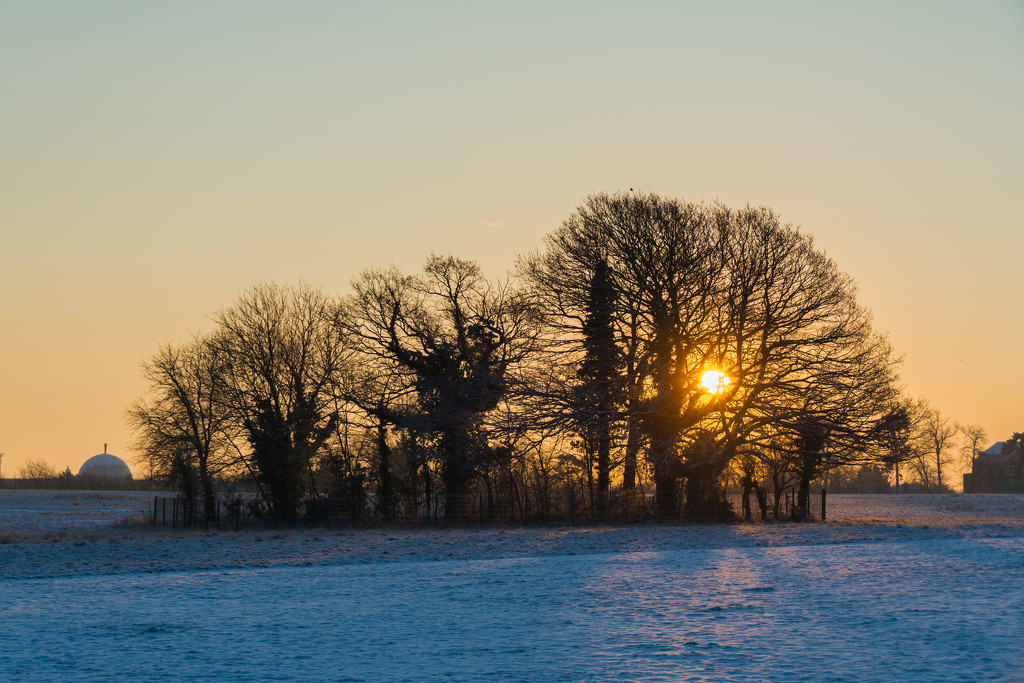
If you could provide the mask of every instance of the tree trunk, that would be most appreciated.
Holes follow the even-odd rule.
[[[777,521],[781,516],[781,512],[782,496],[783,492],[777,482],[773,487],[774,488],[773,495],[773,503],[772,508],[773,518]]]
[[[643,423],[641,416],[642,380],[640,376],[637,357],[638,351],[638,316],[634,313],[630,320],[629,333],[626,338],[626,345],[627,356],[625,372],[626,382],[626,410],[627,434],[623,466],[623,483],[622,490],[623,504],[627,515],[635,504],[637,462],[643,435]]]
[[[597,456],[597,483],[596,512],[598,519],[604,520],[607,515],[608,508],[610,483],[611,437],[606,425],[599,437]]]
[[[379,420],[377,429],[378,471],[378,506],[380,514],[387,519],[392,519],[394,511],[394,489],[390,471],[390,460],[391,450],[387,443],[387,432],[385,420]]]
[[[648,418],[647,428],[650,447],[650,458],[654,468],[656,508],[658,517],[677,519],[679,515],[679,503],[676,483],[680,474],[680,465],[676,451],[678,436],[678,419],[674,419],[669,411],[656,411],[654,416]]]
[[[767,491],[759,485],[755,485],[755,494],[761,513],[761,522],[767,521]]]
[[[593,511],[596,506],[596,496],[594,475],[595,463],[595,455],[592,446],[587,446],[585,454],[586,462],[585,462],[587,498],[590,509]]]
[[[495,517],[495,507],[490,475],[487,473],[483,477],[486,488],[487,512],[487,518],[489,522],[493,522]]]
[[[715,489],[714,482],[715,478],[705,472],[695,471],[686,477],[686,485],[685,515],[690,518],[704,520],[717,518],[719,498]]]
[[[809,488],[810,480],[801,476],[797,493],[797,500],[796,521],[802,521],[808,518],[809,514]]]
[[[203,495],[204,511],[205,518],[207,522],[214,522],[216,518],[216,496],[213,484],[212,476],[210,475],[206,459],[200,460],[200,478]]]
[[[749,475],[744,475],[741,480],[742,488],[742,513],[744,521],[751,521],[752,514],[750,496],[755,487],[752,477]]]
[[[624,510],[628,516],[635,506],[637,463],[638,456],[642,439],[642,423],[639,417],[631,414],[627,417],[627,438],[625,448],[623,467],[623,476],[622,495]]]
[[[809,499],[810,483],[814,475],[818,468],[821,458],[821,453],[804,453],[801,457],[801,466],[799,474],[799,481],[797,497],[797,508],[796,515],[797,521],[801,521],[805,519],[809,516]]]
[[[450,460],[445,460],[442,475],[445,487],[445,521],[463,522],[468,521],[470,517],[469,485],[471,480],[470,473],[461,463]]]
[[[672,476],[660,475],[656,473],[654,477],[657,517],[663,520],[674,520],[679,518],[679,504],[676,477]]]

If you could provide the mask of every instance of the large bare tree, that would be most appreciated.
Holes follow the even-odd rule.
[[[416,399],[405,414],[395,413],[389,419],[421,436],[420,447],[429,447],[433,458],[439,462],[445,490],[446,516],[457,519],[466,515],[471,482],[478,474],[478,467],[490,457],[491,447],[484,420],[506,395],[510,374],[531,349],[535,314],[529,300],[505,286],[489,284],[475,263],[449,256],[430,256],[421,275],[409,276],[395,269],[366,271],[353,282],[354,294],[347,298],[341,322],[355,349],[369,362],[380,363],[390,371],[403,374]]]
[[[626,398],[622,413],[625,420],[624,489],[627,497],[635,479],[636,455],[643,441],[648,444],[648,461],[653,468],[659,509],[667,515],[677,508],[676,483],[679,476],[679,436],[714,408],[698,390],[700,369],[705,364],[717,333],[717,316],[712,303],[719,288],[713,209],[648,195],[598,195],[590,196],[547,240],[547,250],[525,262],[525,270],[536,287],[550,316],[570,350],[574,344],[582,353],[590,283],[599,263],[607,262],[610,287],[614,294],[613,305],[617,344],[625,372]]]
[[[215,477],[237,463],[235,444],[238,435],[236,414],[228,401],[227,382],[230,365],[226,352],[213,338],[195,335],[190,342],[181,345],[163,344],[153,357],[142,364],[143,377],[148,383],[147,395],[130,406],[126,414],[127,423],[135,430],[135,449],[149,464],[152,472],[175,483],[188,499],[201,494],[206,515],[213,515],[215,508]]]
[[[750,207],[736,211],[720,205],[692,204],[648,194],[591,195],[547,241],[547,251],[526,261],[526,269],[569,346],[583,336],[588,275],[606,258],[615,295],[616,338],[627,372],[627,398],[624,411],[634,446],[646,440],[648,461],[653,469],[659,513],[672,516],[678,508],[677,480],[686,478],[688,507],[695,512],[706,508],[715,482],[731,458],[787,424],[795,426],[826,419],[830,439],[840,432],[833,418],[835,405],[846,405],[844,431],[860,435],[891,390],[893,362],[886,341],[871,332],[869,314],[856,304],[856,288],[850,280],[799,231],[782,223],[770,210]],[[705,379],[707,371],[720,371],[721,383],[708,389]]]
[[[284,520],[297,517],[307,491],[316,494],[314,472],[317,459],[336,430],[338,418],[334,403],[347,366],[348,351],[337,323],[338,301],[306,282],[293,287],[267,283],[253,286],[215,316],[221,348],[230,362],[228,381],[232,406],[241,419],[251,447],[248,462],[273,513]]]
[[[874,423],[896,392],[896,363],[886,338],[872,332],[869,313],[857,304],[855,283],[815,247],[811,238],[784,224],[769,209],[748,207],[735,211],[720,207],[717,216],[725,288],[716,302],[721,321],[714,362],[731,380],[723,390],[718,449],[707,449],[711,457],[702,468],[711,475],[743,449],[764,452],[769,443],[776,452],[788,441],[795,459],[801,511],[806,511],[809,482],[827,461],[834,465],[858,457],[865,449]],[[688,477],[688,500],[699,501],[706,493],[695,486],[701,477]]]

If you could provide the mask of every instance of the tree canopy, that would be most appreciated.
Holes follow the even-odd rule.
[[[520,259],[516,275],[505,283],[487,280],[475,262],[432,254],[419,274],[392,268],[366,270],[353,280],[351,292],[335,298],[311,286],[256,285],[214,316],[215,330],[182,346],[166,345],[142,367],[151,391],[128,411],[143,455],[184,486],[191,476],[207,490],[214,474],[230,472],[251,478],[268,510],[288,519],[343,496],[350,512],[409,509],[437,513],[434,491],[444,494],[444,515],[456,519],[487,511],[553,510],[559,499],[601,518],[613,509],[626,516],[646,506],[644,491],[653,490],[657,514],[702,516],[718,508],[727,480],[743,481],[744,494],[795,486],[805,513],[810,482],[831,468],[871,461],[897,466],[911,460],[911,432],[918,419],[902,396],[896,372],[899,360],[858,299],[855,283],[803,233],[766,208],[688,202],[655,194],[592,194],[546,239],[543,248]]]

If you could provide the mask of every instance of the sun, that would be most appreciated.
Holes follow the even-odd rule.
[[[719,370],[708,370],[701,374],[699,382],[700,387],[709,393],[716,394],[720,394],[724,392],[726,387],[731,381],[729,377]]]

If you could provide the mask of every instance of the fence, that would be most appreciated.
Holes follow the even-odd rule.
[[[152,526],[213,529],[232,528],[236,530],[248,522],[252,515],[246,499],[238,496],[228,500],[216,499],[208,510],[203,498],[189,498],[178,495],[174,497],[155,496],[151,513]]]
[[[558,496],[523,495],[503,498],[485,493],[445,496],[441,494],[414,497],[400,496],[387,497],[367,496],[364,506],[356,508],[350,502],[325,499],[307,500],[302,523],[315,526],[348,526],[386,524],[403,525],[477,524],[588,523],[600,521],[626,523],[657,519],[654,494],[645,493],[627,500],[620,496],[612,496],[603,517],[598,515],[588,496],[569,488]],[[150,520],[154,526],[202,529],[240,528],[256,523],[277,523],[273,516],[261,512],[254,496],[236,496],[229,499],[217,498],[208,511],[202,498],[154,497]],[[737,521],[794,521],[800,519],[826,519],[826,491],[822,489],[809,494],[807,509],[801,513],[796,492],[790,489],[773,495],[766,492],[760,496],[750,492],[745,505],[742,492],[723,490],[719,499],[722,505],[711,505],[710,511],[698,517],[686,517],[682,499],[676,518],[681,521],[722,522]]]
[[[745,505],[742,492],[735,491],[729,492],[725,496],[736,518],[746,521],[796,521],[802,518],[809,520],[825,520],[827,512],[827,494],[825,489],[809,492],[807,508],[802,515],[798,503],[798,495],[794,489],[787,489],[774,494],[763,492],[760,496],[751,491]]]
[[[655,518],[654,494],[638,495],[627,501],[620,496],[610,496],[603,518],[599,516],[587,493],[570,488],[555,495],[530,491],[514,496],[505,496],[483,492],[449,496],[438,494],[410,499],[398,496],[384,499],[369,495],[367,517],[400,524],[498,524],[585,523],[597,521],[622,522],[634,522]],[[334,519],[342,519],[342,515],[333,515]]]

